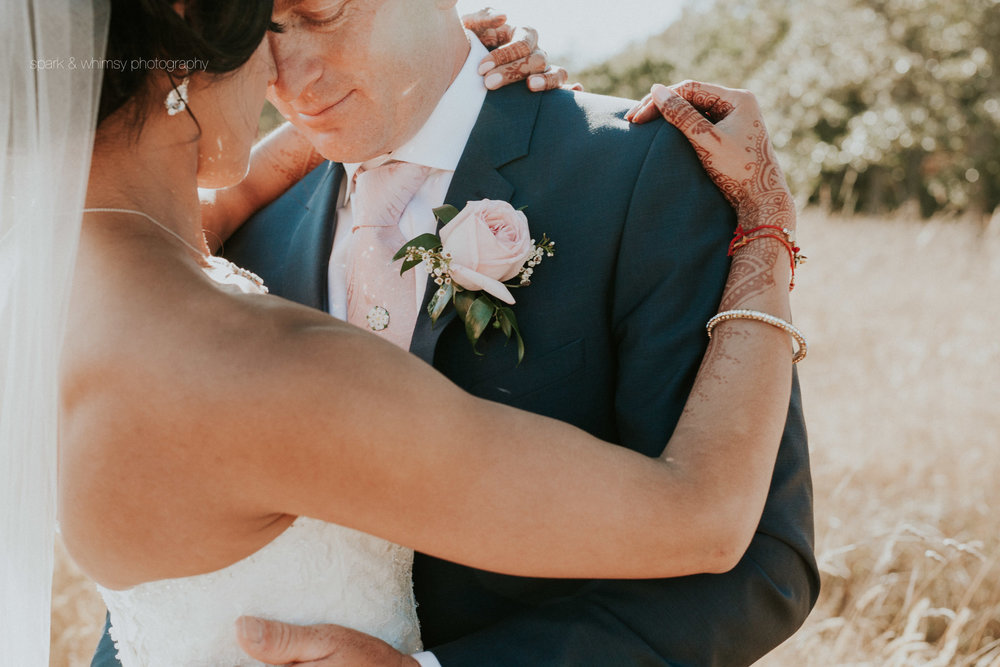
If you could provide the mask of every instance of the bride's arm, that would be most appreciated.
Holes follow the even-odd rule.
[[[688,135],[707,167],[726,188],[740,212],[740,223],[746,230],[763,224],[778,225],[791,229],[794,224],[793,209],[779,172],[767,168],[776,164],[763,135],[753,127],[754,115],[745,112],[755,106],[752,99],[729,91],[691,83],[677,88],[681,95],[693,99],[700,110],[711,112],[717,121],[725,112],[730,100],[743,102],[744,113],[735,114],[728,122],[712,127],[685,102],[658,87],[656,99],[649,97],[644,114],[632,113],[646,120],[661,112]],[[271,663],[311,660],[324,665],[354,664],[362,660],[376,664],[417,664],[412,659],[401,655],[384,642],[344,627],[329,625],[302,627],[258,619],[242,619],[237,625],[240,644],[251,657]],[[768,273],[782,287],[779,276],[768,270],[764,256],[773,251],[785,256],[786,248],[772,238],[754,240],[758,254],[752,265],[747,265],[749,246],[738,251],[726,296],[732,301],[722,306],[759,305],[749,302],[741,303],[741,293],[748,297],[769,282]],[[685,429],[698,429],[702,418],[709,418],[709,412],[701,415],[693,397],[683,417]],[[724,350],[713,343],[698,379],[703,386],[709,369]],[[748,131],[764,143],[742,144],[731,139],[733,133],[744,136]],[[759,152],[757,164],[747,164],[746,148]],[[679,430],[667,450],[689,437]],[[722,414],[722,419],[742,419],[744,415],[735,413]],[[782,291],[772,303],[776,306],[785,305]],[[762,245],[773,241],[777,244],[769,249]],[[760,305],[772,305],[765,298]],[[705,421],[706,428],[713,428],[712,423]],[[738,335],[729,331],[724,335]]]
[[[246,348],[247,362],[257,358],[258,370],[239,384],[257,388],[248,400],[212,405],[212,424],[238,447],[219,453],[227,470],[205,471],[218,492],[225,486],[235,510],[310,516],[354,527],[450,560],[506,573],[552,577],[661,577],[728,570],[739,560],[759,520],[788,401],[791,349],[787,337],[756,322],[733,322],[717,335],[693,396],[663,459],[658,460],[603,443],[566,424],[470,397],[415,358],[361,331],[347,331],[308,312],[282,313],[287,333]],[[291,350],[277,357],[275,347]]]
[[[205,237],[214,253],[251,215],[276,199],[325,160],[290,122],[285,122],[255,145],[252,151],[247,176],[239,183],[227,189],[201,191],[202,226],[209,232]]]
[[[792,345],[788,334],[761,322],[736,320],[719,324],[679,424],[659,461],[603,443],[566,424],[470,397],[411,356],[366,334],[334,325],[326,318],[297,310],[285,314],[288,330],[252,355],[272,360],[252,386],[267,387],[267,414],[300,415],[284,423],[244,414],[233,415],[232,427],[241,428],[257,459],[245,471],[260,493],[260,510],[315,516],[365,530],[443,558],[482,568],[524,575],[578,577],[663,577],[730,569],[744,553],[759,520],[785,419],[791,384]],[[737,251],[722,307],[755,309],[788,319],[789,260],[777,239],[761,239]],[[782,181],[769,191],[749,182],[734,190],[744,226],[768,221],[794,224],[794,213]],[[766,135],[750,99],[740,93],[728,125],[736,136],[753,135],[761,166],[774,167]],[[323,409],[304,409],[302,396],[322,397]],[[279,452],[269,445],[280,440],[298,444]],[[294,351],[276,358],[272,345]],[[774,207],[754,208],[749,201],[768,201]]]
[[[98,519],[66,525],[95,524],[105,583],[124,585],[228,565],[233,543],[263,545],[294,516],[309,516],[353,527],[449,560],[505,573],[546,577],[649,578],[728,570],[740,559],[759,522],[789,401],[792,347],[786,334],[761,322],[734,320],[718,326],[683,414],[662,458],[654,459],[602,442],[567,424],[471,397],[411,354],[319,312],[270,297],[226,295],[191,279],[159,283],[158,311],[129,326],[129,337],[148,342],[134,361],[122,360],[115,367],[128,368],[92,396],[95,421],[78,420],[101,449],[78,461],[68,456],[63,469],[75,479],[69,495],[87,503],[73,510]],[[734,260],[723,307],[753,308],[788,318],[788,267],[781,247],[765,239],[741,248]],[[746,137],[755,118],[737,107],[731,119]],[[100,479],[116,479],[114,486],[89,487]],[[138,268],[159,275],[151,260]],[[754,136],[766,147],[762,126]]]

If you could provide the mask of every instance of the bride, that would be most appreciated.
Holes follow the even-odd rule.
[[[737,563],[755,530],[765,498],[789,398],[793,346],[785,331],[761,322],[735,318],[719,324],[683,415],[661,459],[606,444],[569,425],[468,396],[414,356],[321,313],[267,295],[255,276],[208,254],[202,234],[197,188],[230,186],[244,176],[265,90],[274,70],[264,36],[271,2],[215,2],[218,15],[230,14],[230,40],[213,55],[213,73],[193,75],[186,93],[191,122],[175,123],[164,107],[177,85],[163,73],[150,77],[116,109],[105,102],[120,91],[100,90],[101,121],[91,135],[96,91],[66,72],[37,70],[25,80],[21,134],[9,131],[3,167],[4,218],[0,241],[7,287],[0,297],[4,354],[2,433],[12,502],[5,505],[4,629],[16,664],[43,664],[38,648],[53,507],[45,475],[52,467],[55,374],[59,374],[59,509],[64,541],[79,565],[100,584],[112,611],[124,664],[242,664],[233,623],[242,614],[264,615],[298,623],[339,622],[380,637],[403,652],[420,648],[407,571],[412,549],[483,569],[524,576],[642,578],[725,571]],[[778,242],[765,239],[737,251],[722,308],[757,310],[787,321],[789,268]],[[737,182],[746,135],[764,138],[753,104],[743,95],[719,89],[715,100],[734,136],[704,155],[720,185]],[[74,3],[72,12],[26,12],[20,19],[99,57],[103,18]],[[742,227],[771,223],[763,211],[794,225],[788,197],[762,205],[763,192],[752,183],[726,190],[740,210]],[[659,94],[660,109],[696,140],[707,122],[678,97]],[[90,136],[94,145],[82,227],[80,205]],[[42,56],[53,45],[31,40],[24,51]],[[63,303],[73,277],[68,315]]]

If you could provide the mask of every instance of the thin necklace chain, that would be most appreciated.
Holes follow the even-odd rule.
[[[204,250],[200,250],[186,240],[181,236],[149,215],[139,210],[116,208],[84,208],[83,213],[121,213],[138,215],[145,218],[174,237],[201,257],[207,256]]]

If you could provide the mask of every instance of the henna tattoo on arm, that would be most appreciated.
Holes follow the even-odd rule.
[[[664,116],[686,136],[707,173],[737,214],[740,233],[754,232],[753,242],[736,246],[720,309],[725,310],[752,307],[775,299],[775,288],[784,276],[782,258],[787,249],[780,235],[767,232],[771,228],[793,232],[795,225],[794,205],[763,122],[758,118],[736,115],[726,125],[718,126],[737,111],[735,105],[712,90],[707,90],[694,81],[679,85],[678,94],[658,95],[657,105]],[[718,331],[722,341],[731,343],[710,346],[692,392],[696,404],[707,400],[715,387],[726,384],[732,370],[743,362],[726,351],[741,348],[738,338],[753,335],[741,326],[730,326]],[[747,105],[744,111],[756,113],[755,104],[749,94],[729,90],[728,95],[739,101],[746,94]]]
[[[775,286],[774,268],[784,248],[771,239],[763,239],[755,243],[746,245],[735,252],[723,299],[720,305],[720,310],[728,310],[737,308]]]
[[[759,310],[780,318],[788,318],[788,265],[782,261],[784,253],[793,251],[787,238],[795,228],[794,207],[752,95],[715,86],[704,88],[692,82],[671,89],[655,86],[651,95],[663,116],[683,132],[707,173],[737,214],[738,229],[730,248],[732,261],[719,310]],[[749,480],[753,470],[755,489],[744,497],[760,505],[744,504],[740,507],[763,507],[787,410],[792,345],[786,333],[765,323],[726,318],[713,327],[711,339],[667,451],[668,456],[677,436],[679,458],[688,437],[698,443],[698,455],[708,455],[713,447],[732,446],[731,454],[708,465],[709,470],[721,469],[731,490],[733,480]],[[642,117],[648,110],[648,104],[641,104],[631,115]]]
[[[278,150],[277,159],[273,160],[270,165],[272,171],[284,180],[288,185],[295,184],[325,160],[316,150],[295,150],[282,148]]]
[[[778,242],[771,239],[763,239],[755,243],[742,247],[735,253],[719,311],[737,309],[774,288],[776,284],[775,267],[784,248]],[[741,358],[725,351],[740,348],[740,340],[747,340],[753,335],[745,330],[729,326],[716,328],[713,337],[717,344],[709,346],[698,373],[688,401],[683,412],[688,413],[697,405],[711,402],[713,386],[728,385],[734,367],[742,365]]]
[[[694,409],[696,404],[709,403],[713,400],[709,393],[710,385],[728,385],[727,373],[730,371],[723,366],[734,365],[738,366],[741,362],[740,358],[727,353],[725,350],[732,347],[731,343],[739,339],[744,339],[748,336],[748,332],[727,328],[719,330],[713,335],[713,339],[718,338],[717,344],[709,347],[702,361],[688,400],[685,404],[682,414],[688,414]]]

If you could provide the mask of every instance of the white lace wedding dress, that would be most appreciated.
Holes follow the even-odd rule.
[[[421,650],[411,579],[412,550],[348,528],[300,516],[284,533],[255,553],[227,568],[198,576],[150,582],[120,592],[99,587],[112,617],[111,632],[123,667],[152,666],[170,667],[260,665],[243,654],[236,641],[235,620],[242,615],[252,615],[300,624],[337,623],[381,638],[406,654]],[[206,273],[226,288],[248,293],[267,292],[258,277],[220,258],[210,258]]]

